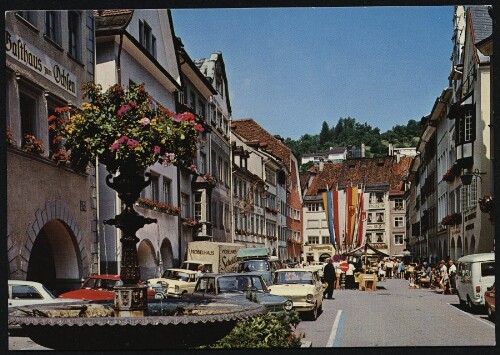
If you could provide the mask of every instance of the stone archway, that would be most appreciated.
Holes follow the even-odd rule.
[[[443,253],[443,254],[442,258],[445,259],[449,259],[450,255],[448,248],[448,245],[446,239],[444,242]]]
[[[141,280],[146,280],[152,278],[158,277],[161,275],[158,275],[156,253],[153,245],[149,239],[144,239],[139,243],[138,250],[138,262],[140,270]]]
[[[58,293],[75,288],[74,285],[79,285],[81,272],[81,256],[76,244],[75,238],[68,226],[63,222],[59,220],[51,220],[45,224],[39,232],[31,249],[26,276],[26,280],[41,282],[48,288]]]
[[[173,252],[171,243],[169,239],[164,239],[161,245],[160,250],[161,259],[163,266],[163,270],[174,267],[174,263]]]
[[[469,253],[468,242],[467,237],[465,237],[464,242],[464,255],[468,255]]]
[[[461,236],[458,236],[457,242],[456,255],[456,259],[458,259],[463,255],[462,248],[462,240]]]
[[[475,237],[473,234],[471,238],[469,250],[470,254],[474,254],[476,249],[476,242]]]
[[[454,260],[458,259],[457,258],[457,252],[455,244],[455,237],[451,238],[450,249],[450,258]]]

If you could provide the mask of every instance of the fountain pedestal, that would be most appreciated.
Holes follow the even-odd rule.
[[[115,293],[114,304],[115,317],[141,317],[147,315],[147,286],[138,285],[136,286],[115,286],[114,289]]]

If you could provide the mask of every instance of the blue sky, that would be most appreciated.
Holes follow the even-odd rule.
[[[331,126],[335,125],[340,117],[354,117],[359,122],[378,127],[384,132],[397,124],[406,124],[409,119],[419,120],[430,112],[436,98],[447,85],[451,62],[453,23],[453,6],[437,6],[433,7],[302,8],[230,9],[172,9],[175,33],[182,41],[192,59],[206,58],[216,51],[222,52],[227,72],[233,119],[251,117],[272,134],[298,139],[305,133],[318,134],[324,120]]]

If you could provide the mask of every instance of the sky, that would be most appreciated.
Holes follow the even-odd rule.
[[[187,52],[193,60],[209,57],[211,53],[221,50],[226,68],[233,119],[252,118],[271,134],[298,139],[305,134],[318,134],[325,120],[332,128],[341,117],[352,117],[384,132],[399,124],[405,125],[411,119],[419,120],[430,112],[436,99],[447,86],[451,65],[453,22],[453,6],[435,6],[429,7],[284,8],[224,9],[173,9],[172,13],[175,35],[181,38]]]

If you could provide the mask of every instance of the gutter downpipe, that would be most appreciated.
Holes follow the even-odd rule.
[[[181,213],[179,213],[177,219],[178,217],[178,256],[179,268],[182,263],[181,254],[182,256],[182,226]],[[180,174],[180,168],[176,166],[177,172],[177,203],[180,208],[181,204],[181,200],[180,195],[181,197]]]
[[[121,55],[123,43],[123,32],[120,32],[120,38],[118,51],[117,60],[117,82],[120,86],[122,84],[121,69]]]

